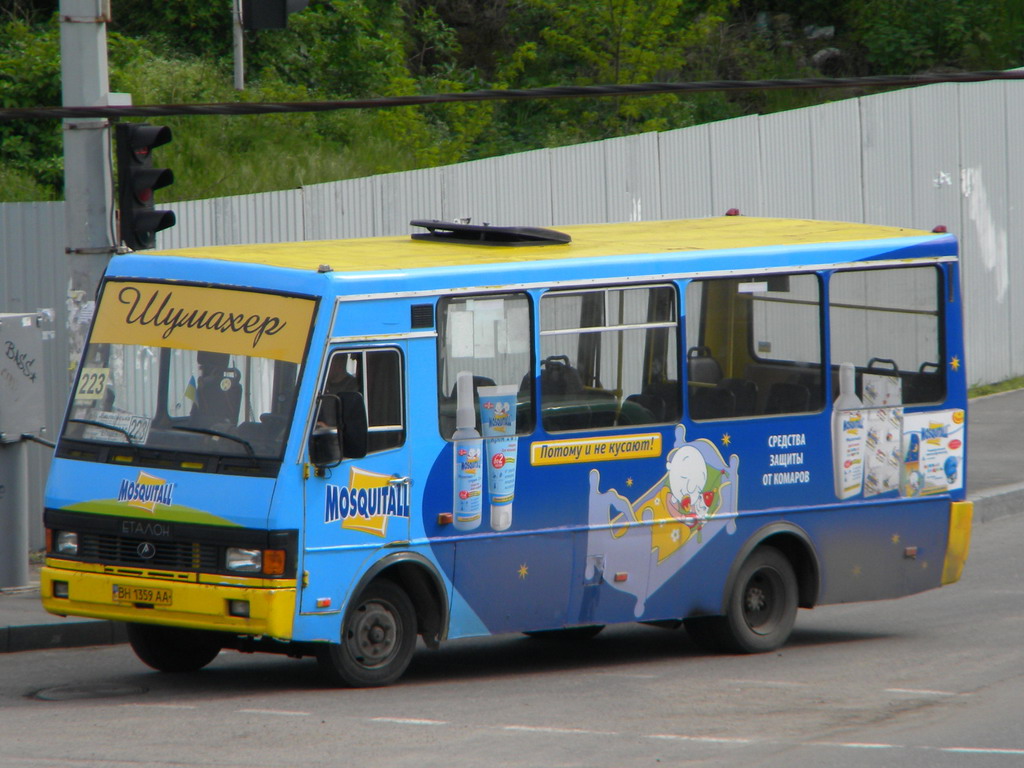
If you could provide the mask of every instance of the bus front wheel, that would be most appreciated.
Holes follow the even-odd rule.
[[[788,640],[794,624],[797,610],[797,581],[792,565],[780,551],[770,546],[761,546],[754,550],[740,568],[732,587],[727,612],[720,625],[720,637],[726,650],[741,653],[757,653],[771,651],[780,647]]]
[[[348,610],[341,631],[341,643],[326,645],[317,656],[320,665],[334,681],[349,687],[372,687],[389,685],[397,680],[407,668],[415,649],[417,629],[415,608],[406,593],[399,586],[385,579],[379,579],[370,584]]]
[[[130,645],[139,659],[152,668],[162,672],[171,673],[191,672],[201,669],[211,662],[221,651],[222,643],[220,637],[212,632],[176,627],[129,623],[127,627],[127,634]]]

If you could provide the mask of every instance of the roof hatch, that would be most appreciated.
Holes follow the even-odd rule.
[[[513,227],[493,226],[489,224],[475,225],[470,224],[468,219],[451,222],[432,220],[411,220],[410,225],[427,229],[428,233],[412,233],[412,239],[438,242],[501,246],[518,246],[564,244],[571,242],[571,237],[567,234],[550,229],[534,227]]]

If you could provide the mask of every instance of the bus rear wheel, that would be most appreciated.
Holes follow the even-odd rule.
[[[130,645],[139,659],[152,668],[162,672],[171,673],[191,672],[201,669],[211,662],[222,650],[222,639],[215,633],[205,631],[182,628],[130,623],[127,627],[127,633]]]
[[[788,639],[794,626],[797,609],[797,581],[792,565],[780,551],[770,546],[761,546],[754,550],[741,567],[733,584],[726,614],[719,625],[719,636],[725,649],[736,653],[758,653],[771,651],[781,647]]]
[[[410,663],[416,644],[417,629],[415,608],[404,590],[387,579],[379,579],[370,584],[348,610],[341,630],[341,643],[325,645],[318,655],[319,664],[333,681],[349,687],[372,687],[389,685],[399,679]]]

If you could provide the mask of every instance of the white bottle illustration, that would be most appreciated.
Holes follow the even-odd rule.
[[[863,486],[864,472],[865,415],[862,402],[855,393],[855,369],[853,363],[842,363],[839,368],[839,394],[833,405],[832,426],[832,452],[834,476],[834,488],[836,496],[842,500],[860,494]]]
[[[471,373],[463,371],[457,375],[456,429],[453,435],[453,472],[454,490],[453,505],[454,509],[453,522],[456,529],[462,531],[472,530],[480,526],[482,518],[483,491],[483,441],[475,426],[475,410],[473,406],[473,378]]]

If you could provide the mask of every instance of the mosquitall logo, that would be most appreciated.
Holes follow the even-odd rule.
[[[173,503],[173,496],[176,484],[146,473],[140,470],[135,481],[125,479],[121,481],[116,501],[142,509],[153,515],[157,504],[168,506]]]
[[[408,519],[410,515],[409,487],[405,484],[392,484],[392,476],[351,468],[348,487],[327,484],[325,498],[324,523],[329,524],[341,521],[341,528],[360,531],[381,537],[386,536],[388,519],[395,517]]]

